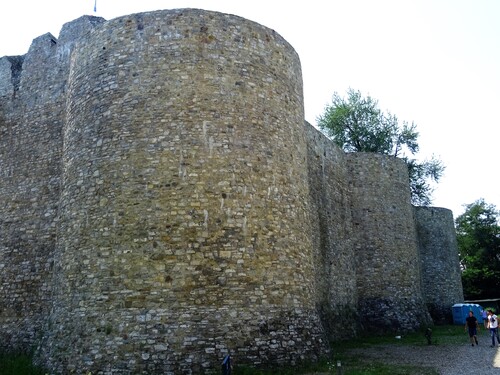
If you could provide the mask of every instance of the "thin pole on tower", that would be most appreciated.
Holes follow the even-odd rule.
[[[97,0],[94,0],[94,12],[96,12],[96,6]]]

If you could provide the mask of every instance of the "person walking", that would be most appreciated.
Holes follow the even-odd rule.
[[[490,332],[492,343],[491,347],[495,347],[495,337],[500,347],[500,339],[498,336],[498,319],[491,309],[489,309],[488,312],[488,328]]]
[[[479,330],[479,326],[477,318],[474,316],[473,311],[469,311],[469,315],[466,319],[465,327],[465,331],[469,330],[468,331],[472,347],[474,344],[478,345],[477,333]]]

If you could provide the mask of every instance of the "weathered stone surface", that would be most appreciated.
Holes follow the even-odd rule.
[[[359,315],[357,310],[358,296],[356,274],[355,254],[352,241],[353,233],[351,210],[351,194],[348,183],[349,179],[349,172],[347,166],[347,156],[321,133],[307,124],[306,129],[308,136],[308,165],[311,200],[311,220],[310,224],[313,228],[313,239],[316,282],[317,306],[326,330],[331,339],[336,339],[354,336],[359,328],[357,323]]]
[[[216,371],[223,356],[230,351],[238,363],[280,365],[315,359],[328,352],[327,338],[353,337],[366,321],[373,329],[412,330],[430,322],[426,304],[443,312],[461,297],[460,272],[453,273],[454,282],[446,284],[436,272],[423,272],[436,245],[450,257],[434,257],[441,270],[456,270],[457,262],[452,216],[435,214],[431,223],[424,213],[415,215],[410,203],[406,167],[401,161],[380,155],[347,155],[304,121],[300,59],[290,45],[274,31],[240,17],[192,9],[140,13],[108,21],[86,16],[64,25],[58,40],[48,33],[35,39],[26,56],[0,58],[0,196],[4,200],[0,218],[0,349],[37,349],[37,359],[56,373],[205,373]],[[430,240],[443,231],[447,240]],[[441,289],[434,290],[434,276]]]
[[[0,58],[0,97],[4,96],[8,97],[12,97],[18,89],[19,87],[20,71],[22,67],[23,59],[21,56],[6,56]]]
[[[464,299],[461,281],[461,273],[457,248],[457,243],[452,212],[448,209],[435,207],[415,207],[415,211],[422,277],[423,295],[430,313],[435,322],[452,322],[452,313],[450,306]]]
[[[357,272],[356,272],[360,314],[364,317],[363,322],[367,330],[413,330],[432,323],[424,303],[420,282],[420,268],[413,211],[410,201],[410,192],[408,175],[405,163],[400,159],[377,154],[363,153],[352,153],[348,155],[349,182],[351,193],[351,212],[354,229],[353,238]]]

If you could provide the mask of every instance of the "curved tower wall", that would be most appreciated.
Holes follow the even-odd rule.
[[[452,211],[444,208],[430,207],[415,207],[415,219],[421,262],[421,268],[424,299],[434,322],[453,323],[452,306],[456,303],[462,303],[464,299],[459,258],[459,254]]]
[[[359,300],[359,311],[367,330],[411,331],[431,322],[422,297],[419,259],[416,234],[408,180],[407,168],[404,162],[400,159],[378,154],[358,153],[349,153],[347,157],[350,179],[354,248],[357,267],[356,275]]]
[[[311,230],[309,225],[308,190],[301,73],[299,58],[291,46],[272,30],[235,16],[196,10],[176,10],[137,14],[108,21],[77,46],[72,56],[64,133],[63,175],[56,266],[55,301],[44,346],[46,361],[60,371],[127,368],[131,371],[192,371],[196,373],[219,362],[228,351],[257,365],[265,362],[290,364],[301,358],[313,358],[324,351],[321,327],[315,309]]]

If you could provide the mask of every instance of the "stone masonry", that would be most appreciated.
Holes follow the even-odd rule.
[[[456,300],[463,299],[463,295],[450,293],[450,289],[462,293],[462,288],[456,238],[454,229],[452,211],[443,208],[431,207],[415,207],[416,223],[421,270],[422,290],[427,307],[435,323],[443,323],[452,321],[450,306],[454,304]],[[448,268],[442,269],[445,264],[449,264]]]
[[[356,336],[359,330],[407,332],[450,318],[452,304],[463,300],[452,213],[446,209],[411,207],[406,165],[399,159],[373,154],[346,154],[304,120],[302,78],[299,58],[293,48],[275,31],[236,16],[194,9],[178,9],[136,14],[109,20],[86,15],[63,26],[58,39],[48,33],[35,39],[26,55],[0,57],[0,196],[3,202],[0,218],[0,350],[36,350],[36,360],[55,373],[148,374],[217,373],[221,359],[229,352],[237,363],[259,367],[313,361],[329,353],[328,340]]]

